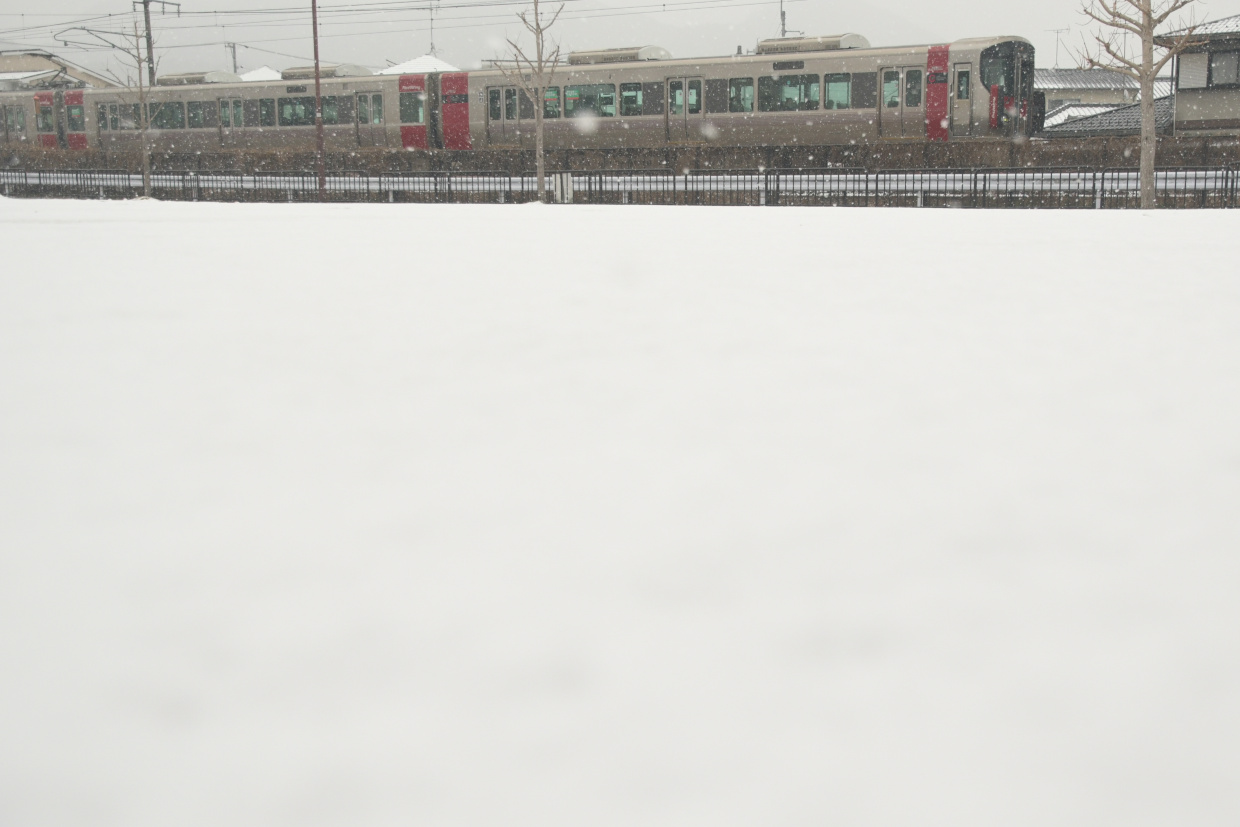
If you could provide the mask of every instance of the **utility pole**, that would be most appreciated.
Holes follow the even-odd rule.
[[[233,73],[238,74],[237,51],[237,43],[233,42],[224,44],[225,48],[231,51],[232,65]]]
[[[170,2],[163,0],[133,0],[134,8],[141,4],[144,16],[148,69],[148,80],[150,88],[156,85],[156,69],[153,54],[153,37],[150,6],[153,2],[160,4],[162,13],[166,13],[168,6],[174,6],[177,11],[177,16],[180,17],[180,3]]]
[[[784,8],[784,0],[780,0],[780,38],[786,38],[789,34],[804,35],[804,31],[792,30],[788,30],[786,24],[786,12]]]
[[[428,7],[430,20],[430,33],[429,54],[433,56],[437,56],[434,35],[435,9],[435,4],[434,0],[431,0]]]
[[[317,0],[311,0],[312,12],[313,42],[315,88],[316,161],[319,198],[320,202],[325,201],[326,190],[325,150],[324,128],[322,108],[320,54],[319,47],[319,31],[317,13]]]

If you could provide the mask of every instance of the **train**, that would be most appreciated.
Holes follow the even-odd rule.
[[[663,48],[647,47],[571,53],[550,75],[543,105],[545,146],[550,150],[636,148],[705,144],[740,147],[792,145],[825,146],[886,142],[1010,141],[1037,133],[1043,104],[1034,93],[1034,47],[1021,37],[970,38],[939,45],[875,48],[859,34],[779,39],[761,41],[753,53],[714,58],[673,59]],[[145,104],[149,146],[155,151],[186,153],[228,150],[313,150],[316,145],[316,100],[312,69],[287,70],[278,82],[244,82],[228,73],[170,76],[142,92],[132,87],[43,89],[0,92],[0,138],[6,146],[31,145],[50,151],[138,151]],[[336,153],[371,148],[446,151],[533,149],[536,110],[511,67],[500,64],[480,71],[377,75],[362,67],[334,66],[320,70],[325,149]]]

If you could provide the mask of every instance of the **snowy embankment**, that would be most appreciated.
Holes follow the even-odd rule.
[[[748,827],[752,825],[1235,825],[1240,819],[1240,289],[1240,215],[763,209],[222,205],[0,201],[0,822],[11,827],[357,825]]]

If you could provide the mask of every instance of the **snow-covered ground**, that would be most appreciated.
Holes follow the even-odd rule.
[[[597,207],[224,205],[0,201],[0,822],[4,827],[406,825],[489,827],[971,825],[1237,825],[1240,810],[1240,214]]]

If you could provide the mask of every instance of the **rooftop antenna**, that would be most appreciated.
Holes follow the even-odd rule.
[[[784,0],[780,0],[780,38],[786,38],[789,34],[802,35],[805,33],[801,31],[791,30],[787,29],[786,22],[786,12],[784,8]]]
[[[1070,32],[1070,29],[1065,28],[1063,29],[1047,30],[1048,32],[1056,34],[1056,54],[1054,68],[1058,69],[1060,67],[1059,62],[1060,46],[1061,36]]]

